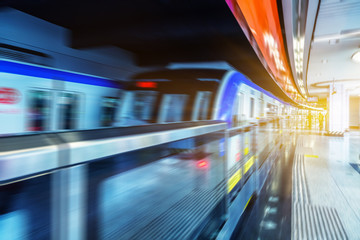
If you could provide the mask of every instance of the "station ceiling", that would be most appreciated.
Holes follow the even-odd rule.
[[[1,2],[0,6],[12,7],[21,11],[55,24],[70,29],[72,33],[71,47],[81,49],[109,45],[113,45],[131,52],[135,54],[138,66],[166,66],[171,63],[180,62],[226,61],[236,69],[242,72],[261,87],[271,92],[286,101],[291,101],[274,82],[256,55],[224,0],[140,0],[122,1],[116,0],[90,1],[38,0],[6,0]]]
[[[352,56],[360,50],[360,0],[321,0],[319,6],[314,34],[311,44],[307,81],[309,93],[314,96],[325,97],[329,94],[328,86],[332,84],[344,84],[349,91],[349,95],[360,96],[360,65],[352,60]]]
[[[114,45],[132,52],[139,56],[139,63],[145,65],[163,65],[169,62],[178,61],[219,60],[219,58],[229,58],[236,59],[236,57],[231,57],[227,49],[241,46],[241,51],[247,51],[251,49],[239,26],[228,8],[225,1],[213,0],[142,0],[120,1],[115,0],[91,1],[29,0],[9,0],[6,4],[19,10],[50,22],[67,28],[72,31],[72,48],[84,48],[108,45]]]

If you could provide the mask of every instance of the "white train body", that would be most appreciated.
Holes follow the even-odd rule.
[[[58,70],[5,60],[0,60],[0,66],[2,71],[0,73],[0,134],[10,134],[27,132],[32,131],[52,131],[68,129],[89,129],[101,127],[102,111],[104,99],[109,99],[118,97],[119,90],[114,82],[113,85],[110,80],[103,78],[76,73]],[[37,105],[42,105],[41,116],[33,116],[40,113],[34,113],[34,101],[38,101]],[[63,106],[72,106],[71,114],[67,116],[72,119],[66,119],[65,113],[70,110]],[[34,126],[37,118],[41,118],[42,126]],[[70,126],[65,126],[68,121]]]

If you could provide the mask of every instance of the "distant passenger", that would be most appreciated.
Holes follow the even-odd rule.
[[[275,128],[279,129],[280,127],[280,118],[281,117],[277,116],[275,118]]]
[[[308,129],[311,130],[312,126],[312,116],[310,112],[309,111],[308,118]]]
[[[287,115],[286,118],[286,126],[289,130],[291,128],[290,117],[290,115]]]
[[[324,125],[324,116],[321,112],[319,115],[319,125],[320,131],[323,131]]]

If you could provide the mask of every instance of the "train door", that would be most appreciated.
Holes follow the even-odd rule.
[[[244,120],[243,111],[244,98],[244,94],[241,92],[238,93],[233,106],[232,115],[232,119],[233,127],[239,126],[242,125],[242,121]]]
[[[200,120],[204,120],[208,119],[209,109],[211,96],[211,92],[207,91],[198,91],[196,97],[193,109],[194,109],[192,113],[192,121]]]
[[[142,121],[147,122],[152,119],[152,114],[157,94],[156,92],[152,91],[136,91],[134,94],[134,99],[132,108],[134,120],[135,119]]]
[[[100,123],[102,127],[104,127],[113,126],[115,121],[115,117],[118,105],[119,99],[120,98],[112,97],[103,97],[102,100],[102,106],[100,119]]]
[[[153,119],[153,114],[156,101],[158,93],[155,91],[129,91],[124,93],[122,104],[119,112],[120,124],[124,126],[128,126],[144,124],[151,122]]]
[[[80,128],[80,94],[78,93],[61,91],[57,93],[57,129],[62,130],[67,130],[76,129]]]
[[[249,115],[250,119],[254,118],[255,116],[255,100],[252,96],[250,99],[250,113]]]
[[[27,131],[47,131],[51,130],[51,119],[52,111],[51,111],[53,95],[51,91],[47,90],[39,89],[32,89],[28,91],[27,102],[28,103],[27,108],[27,112],[26,116],[27,120]]]
[[[188,96],[184,94],[164,94],[160,108],[160,113],[158,118],[158,122],[160,123],[169,122],[178,122],[183,120],[185,110],[185,106],[187,101]]]
[[[232,127],[235,127],[239,125],[239,117],[238,113],[239,105],[240,104],[239,101],[239,96],[237,95],[234,101],[232,111]]]
[[[259,116],[262,120],[265,116],[265,107],[264,94],[262,93],[260,93],[259,104],[260,102],[259,106],[260,104],[259,109]]]

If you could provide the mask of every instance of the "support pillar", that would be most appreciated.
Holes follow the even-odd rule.
[[[338,131],[343,132],[349,129],[349,94],[344,85],[342,84],[337,84],[333,85],[330,85],[329,99],[328,103],[329,119],[329,131]]]

